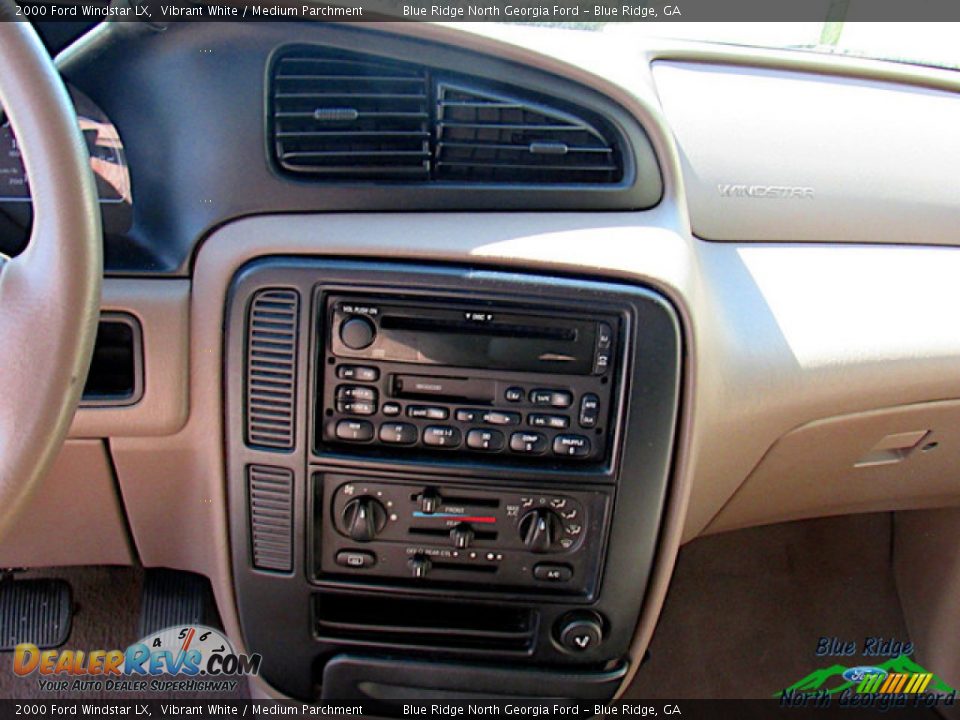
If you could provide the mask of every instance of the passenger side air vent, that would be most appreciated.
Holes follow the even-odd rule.
[[[299,293],[288,289],[264,289],[256,292],[250,307],[247,332],[246,397],[246,442],[250,446],[282,450],[292,450],[295,440],[295,419],[297,328],[299,309]]]
[[[526,100],[440,81],[437,87],[436,149],[436,177],[445,180],[471,182],[551,184],[556,183],[612,183],[621,180],[622,172],[613,141],[588,122],[571,114]]]
[[[247,468],[248,492],[253,566],[259,569],[289,572],[293,570],[292,549],[293,505],[292,497],[293,487],[293,474],[291,470],[283,468],[254,465]]]
[[[427,180],[430,172],[430,129],[426,71],[421,67],[332,48],[314,48],[285,55],[274,65],[272,89],[274,146],[277,161],[283,169],[321,179],[408,180]]]

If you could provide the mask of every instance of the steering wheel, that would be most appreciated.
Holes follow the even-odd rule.
[[[0,535],[1,539],[62,445],[85,384],[98,322],[102,268],[102,237],[98,199],[87,152],[72,103],[52,61],[31,25],[17,17],[13,0],[0,0],[0,100],[19,145],[30,182],[34,217],[28,248],[13,260],[0,254]]]

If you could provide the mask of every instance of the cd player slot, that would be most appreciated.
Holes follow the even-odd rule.
[[[408,534],[415,536],[422,536],[446,539],[450,538],[451,529],[443,527],[436,528],[424,527],[409,527]],[[498,536],[498,532],[494,531],[476,529],[472,531],[474,540],[491,541],[495,541]],[[469,569],[475,569],[471,565]]]
[[[504,323],[481,324],[476,321],[460,321],[438,318],[410,317],[394,315],[384,315],[379,323],[384,330],[402,330],[420,332],[434,332],[502,337],[520,337],[537,340],[556,340],[573,343],[577,338],[577,331],[573,328],[538,326]]]

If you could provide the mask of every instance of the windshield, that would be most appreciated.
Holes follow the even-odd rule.
[[[824,53],[841,54],[960,70],[960,23],[942,22],[769,22],[655,22],[624,22],[532,23],[566,29],[608,34],[629,39],[663,38],[715,42],[748,46],[797,49]]]

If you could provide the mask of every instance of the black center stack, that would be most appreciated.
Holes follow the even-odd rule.
[[[626,672],[629,647],[653,561],[666,492],[676,420],[681,349],[678,322],[669,304],[648,289],[485,271],[276,258],[249,265],[235,279],[227,315],[227,422],[234,563],[241,620],[248,648],[264,654],[264,677],[277,688],[297,698],[475,697],[482,688],[499,697],[609,698]]]

